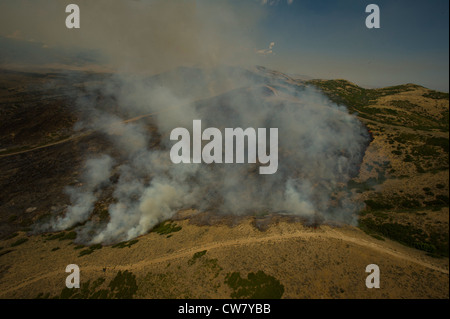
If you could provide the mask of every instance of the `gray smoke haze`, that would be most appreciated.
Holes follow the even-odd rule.
[[[70,48],[77,52],[81,47],[91,52],[101,52],[105,59],[101,61],[111,69],[126,72],[136,72],[154,74],[169,70],[178,65],[192,66],[197,65],[210,67],[222,63],[237,63],[246,64],[254,58],[256,46],[254,36],[251,31],[258,21],[264,14],[263,6],[260,8],[241,3],[237,11],[230,2],[199,0],[97,0],[93,1],[87,0],[70,1],[58,0],[1,0],[0,5],[0,36],[36,43],[41,43],[43,48],[38,52],[42,55],[56,48]],[[66,16],[65,7],[73,2],[79,6],[81,14],[81,29],[67,29],[64,23]],[[58,53],[68,55],[70,50]],[[33,54],[30,49],[29,55]]]
[[[72,45],[101,51],[118,72],[111,78],[86,89],[111,98],[111,109],[98,106],[95,99],[79,98],[78,105],[84,116],[75,128],[98,131],[114,145],[114,154],[100,154],[87,160],[80,185],[66,188],[72,203],[62,216],[55,217],[48,224],[39,226],[41,230],[63,230],[84,222],[77,230],[78,240],[87,243],[112,243],[127,240],[146,233],[157,224],[174,216],[178,211],[191,208],[220,214],[249,215],[271,213],[290,214],[312,220],[336,220],[352,223],[355,208],[344,187],[349,179],[357,171],[368,141],[368,135],[362,124],[343,107],[337,106],[312,88],[299,85],[290,79],[251,67],[259,62],[251,30],[263,13],[254,8],[247,10],[242,4],[238,13],[231,5],[214,1],[77,1],[82,11],[81,29],[73,33],[59,26],[63,22],[47,16],[62,13],[67,2],[51,0],[34,2],[21,0],[33,14],[33,22],[24,15],[23,7],[8,1],[0,3],[0,11],[9,13],[0,24],[9,33],[27,40],[36,39],[50,45]],[[191,130],[194,119],[202,120],[202,130],[208,127],[225,128],[279,128],[278,171],[272,175],[258,175],[258,164],[172,164],[169,154],[173,142],[169,139],[172,128],[183,127]],[[112,189],[112,202],[108,207],[109,220],[105,223],[91,219],[94,206],[105,189]],[[146,121],[128,121],[132,118],[150,113],[154,128],[150,130]],[[168,71],[152,78],[147,75]]]
[[[71,187],[67,187],[65,191],[70,197],[72,204],[68,209],[66,215],[63,217],[59,217],[52,221],[51,228],[55,230],[63,230],[86,220],[89,216],[97,199],[95,192],[99,190],[110,178],[110,171],[113,163],[113,159],[105,154],[97,158],[93,158],[86,161],[82,178],[82,187],[78,188]]]
[[[113,144],[121,159],[113,160],[108,153],[87,160],[81,187],[67,189],[73,203],[63,216],[52,221],[48,228],[58,230],[67,228],[82,222],[87,223],[78,229],[79,240],[92,243],[110,243],[127,240],[146,233],[157,224],[172,217],[180,210],[193,208],[218,214],[251,215],[269,213],[278,213],[299,216],[309,220],[334,220],[350,223],[354,222],[355,205],[345,191],[346,182],[356,173],[367,145],[368,135],[362,124],[343,107],[337,106],[312,88],[286,85],[274,78],[261,76],[243,69],[225,67],[221,69],[203,70],[205,82],[222,76],[239,86],[225,93],[202,99],[189,95],[189,89],[181,96],[168,87],[156,85],[151,79],[137,76],[116,76],[102,87],[104,94],[115,96],[119,110],[117,114],[98,108],[94,101],[79,100],[88,115],[78,128],[93,129],[102,132]],[[202,129],[216,127],[223,131],[225,127],[279,128],[279,170],[273,175],[258,175],[258,164],[173,164],[169,157],[170,148],[176,142],[168,140],[171,130],[177,127],[184,127],[191,131],[193,119],[202,119]],[[113,188],[114,203],[108,207],[109,219],[106,224],[90,220],[93,206],[105,185]],[[130,117],[149,113],[158,130],[152,132],[142,121],[126,122]],[[187,87],[205,86],[200,76],[195,84],[189,76],[179,81]],[[115,183],[108,180],[113,172],[119,176]],[[159,139],[158,145],[153,144],[154,139]]]

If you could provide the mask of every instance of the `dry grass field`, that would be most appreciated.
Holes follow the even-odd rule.
[[[29,73],[0,70],[0,298],[449,298],[449,154],[449,95],[411,84],[379,89],[364,89],[344,80],[296,80],[286,76],[281,81],[288,86],[303,85],[315,87],[336,103],[344,105],[362,121],[371,132],[373,140],[367,149],[357,176],[341,189],[365,207],[358,214],[358,225],[331,223],[309,225],[293,217],[274,214],[262,216],[218,216],[193,209],[178,212],[174,218],[157,226],[149,233],[124,243],[88,246],[77,243],[75,229],[54,233],[32,233],[33,225],[52,215],[64,213],[70,200],[63,192],[64,186],[77,184],[85,152],[113,151],[112,146],[94,131],[77,132],[72,128],[80,116],[75,106],[76,97],[86,92],[82,88],[103,79],[109,75],[72,71],[64,73],[52,72]],[[68,264],[77,264],[81,271],[81,289],[65,289],[65,269]],[[370,264],[378,264],[381,273],[379,289],[367,289],[365,267]],[[107,191],[96,204],[92,219],[108,219],[107,205],[112,201]],[[98,103],[108,105],[108,97],[98,96]],[[275,71],[272,76],[282,76]]]

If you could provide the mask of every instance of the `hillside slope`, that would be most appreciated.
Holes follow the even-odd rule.
[[[301,219],[264,212],[247,217],[221,216],[195,210],[180,211],[173,219],[157,226],[149,233],[130,241],[110,246],[95,245],[88,247],[77,241],[76,227],[62,232],[38,234],[30,232],[36,224],[53,215],[64,214],[70,201],[63,189],[68,185],[77,185],[85,154],[114,153],[114,148],[105,136],[93,130],[76,131],[73,126],[85,116],[77,105],[79,99],[92,99],[98,106],[115,110],[116,100],[96,90],[96,86],[111,75],[77,72],[57,72],[27,73],[4,70],[0,72],[0,247],[0,298],[326,298],[448,298],[449,284],[448,234],[449,224],[448,125],[449,107],[448,94],[437,92],[412,84],[380,89],[364,89],[344,80],[303,80],[293,78],[278,72],[259,67],[238,74],[250,77],[260,85],[255,90],[270,100],[297,99],[291,93],[308,86],[316,88],[336,103],[344,105],[362,121],[372,133],[373,140],[367,149],[357,176],[341,189],[366,207],[358,212],[359,226],[336,224],[304,224]],[[65,290],[65,267],[73,262],[81,267],[82,290]],[[95,206],[91,219],[100,222],[108,220],[107,206],[113,202],[111,189],[106,189]],[[379,265],[381,272],[381,289],[367,289],[365,266],[373,263]],[[183,74],[204,76],[196,70],[183,69],[180,75],[172,73],[149,79],[150,82],[183,80]],[[142,121],[149,130],[156,130],[150,114],[131,114],[128,121]],[[226,99],[227,93],[212,88],[195,93],[203,98],[208,92]],[[201,106],[207,99],[196,102]]]

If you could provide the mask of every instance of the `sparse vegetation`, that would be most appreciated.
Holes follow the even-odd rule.
[[[444,152],[449,153],[449,140],[448,138],[440,137],[430,137],[426,139],[425,144],[431,146],[436,146],[441,148]]]
[[[62,232],[51,235],[48,235],[50,236],[45,239],[47,240],[55,240],[59,239],[59,241],[68,240],[75,240],[77,235],[75,231],[73,231],[66,233],[67,232]]]
[[[123,242],[113,245],[112,248],[123,248],[127,247],[129,248],[133,245],[137,243],[140,240],[134,239],[136,240],[126,241],[128,242]]]
[[[15,247],[20,245],[28,241],[30,239],[26,238],[23,238],[19,239],[15,242],[11,244],[11,247]]]
[[[266,274],[262,271],[255,273],[252,272],[248,274],[246,279],[241,277],[240,272],[235,272],[227,274],[225,282],[228,286],[234,290],[231,294],[231,297],[235,299],[280,299],[284,292],[284,286],[274,277]]]
[[[91,254],[92,253],[96,250],[101,249],[103,246],[100,244],[95,244],[80,252],[79,256],[77,257],[80,257]]]
[[[423,94],[423,97],[435,99],[444,99],[448,100],[449,98],[449,93],[440,92],[432,90],[429,91],[431,92]]]
[[[374,238],[381,241],[382,241],[386,240],[381,236],[380,235],[371,233],[370,235]]]
[[[407,84],[409,85],[401,85],[377,89],[365,89],[345,80],[313,80],[306,82],[323,90],[328,96],[334,102],[348,106],[350,110],[355,111],[357,108],[373,104],[379,97],[396,94],[402,92],[414,90],[418,86]]]
[[[53,299],[132,299],[134,296],[138,288],[135,275],[127,270],[123,271],[119,271],[113,279],[109,283],[106,287],[105,283],[106,279],[104,277],[100,277],[91,283],[91,280],[81,283],[81,287],[78,289],[72,289],[65,287],[58,296],[53,297]],[[49,299],[50,294],[39,293],[36,299]]]
[[[443,113],[440,120],[424,112],[420,106],[407,100],[394,100],[390,102],[392,106],[398,108],[397,110],[384,106],[376,105],[377,100],[381,97],[397,94],[402,92],[413,91],[420,87],[412,84],[401,85],[377,89],[366,89],[358,86],[345,80],[313,80],[306,82],[321,89],[333,102],[344,105],[353,113],[357,113],[359,117],[365,119],[391,125],[396,125],[421,130],[428,130],[439,129],[447,132],[449,127],[448,118],[448,111]],[[448,98],[448,93],[444,93],[435,91],[431,91],[422,96],[438,99]]]
[[[123,272],[119,271],[115,278],[110,282],[108,286],[110,289],[109,297],[116,299],[132,299],[138,288],[136,281],[136,277],[132,273],[127,270]]]
[[[214,278],[218,277],[219,273],[223,270],[221,266],[218,264],[218,260],[216,259],[211,259],[205,258],[203,261],[203,265],[214,273]]]
[[[370,209],[375,210],[388,210],[393,208],[393,205],[392,205],[388,203],[374,200],[370,199],[372,200],[365,200],[365,203]]]
[[[207,250],[203,250],[205,251],[196,252],[193,256],[192,259],[189,260],[188,263],[190,265],[194,264],[196,260],[200,258],[201,257],[206,254]]]
[[[176,224],[171,221],[165,221],[155,226],[151,231],[151,232],[155,232],[161,235],[168,235],[168,234],[180,231],[182,228],[181,226],[177,226]]]
[[[449,249],[449,240],[448,235],[439,234],[434,232],[429,235],[419,228],[414,227],[410,225],[405,225],[397,223],[385,222],[369,218],[365,218],[359,220],[359,227],[370,235],[375,234],[380,234],[384,236],[397,241],[405,245],[428,252],[433,256],[443,256],[448,257]]]

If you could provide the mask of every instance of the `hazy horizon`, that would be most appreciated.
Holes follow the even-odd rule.
[[[26,59],[41,54],[36,63],[45,63],[44,57],[53,56],[68,63],[69,58],[76,57],[74,63],[81,63],[86,60],[97,61],[101,55],[108,58],[101,61],[122,71],[146,71],[150,73],[159,73],[176,67],[197,65],[212,66],[220,64],[261,65],[289,74],[299,74],[322,79],[344,79],[365,87],[381,87],[409,83],[414,83],[432,89],[449,92],[448,2],[443,0],[425,2],[413,1],[377,1],[381,12],[381,29],[367,29],[365,25],[365,6],[370,3],[345,0],[340,1],[256,0],[240,1],[230,0],[217,2],[205,1],[98,1],[94,3],[84,0],[77,1],[81,11],[81,29],[66,29],[64,22],[66,17],[65,8],[69,1],[42,0],[34,1],[21,0],[17,1],[5,0],[0,5],[0,36],[33,44],[43,43],[40,48],[29,50],[15,48],[11,53],[5,41],[0,42],[0,62],[11,56]],[[89,57],[84,56],[79,52],[89,52]],[[51,49],[59,51],[48,55]]]

